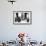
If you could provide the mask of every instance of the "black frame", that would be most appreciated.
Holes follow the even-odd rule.
[[[28,25],[32,24],[32,11],[13,11],[13,24],[16,25]],[[21,23],[19,24],[20,23],[16,23],[18,24],[14,23],[14,16],[15,12],[30,12],[30,23]]]

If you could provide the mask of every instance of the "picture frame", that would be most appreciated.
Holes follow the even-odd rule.
[[[32,24],[32,11],[13,11],[13,24],[18,25],[28,25]]]

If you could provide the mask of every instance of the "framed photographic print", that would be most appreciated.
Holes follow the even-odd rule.
[[[32,11],[13,11],[13,24],[32,24]]]

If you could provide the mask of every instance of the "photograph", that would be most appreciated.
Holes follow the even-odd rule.
[[[30,11],[13,11],[13,24],[32,24],[32,12]]]

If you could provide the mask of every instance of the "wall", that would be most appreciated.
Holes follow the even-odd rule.
[[[17,36],[18,32],[25,32],[31,34],[31,38],[38,41],[42,40],[46,40],[45,34],[46,36],[46,30],[45,32],[46,28],[45,29],[46,25],[46,21],[45,23],[46,18],[45,14],[46,16],[45,10],[46,12],[45,8],[45,4],[44,1],[46,0],[42,1],[44,0],[17,0],[16,4],[15,2],[13,6],[10,2],[8,4],[7,0],[0,0],[0,40],[12,40],[10,39],[14,40]],[[20,10],[24,10],[22,11],[27,10],[32,11],[32,25],[14,25],[13,22],[13,11],[19,11]]]

